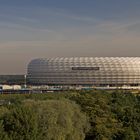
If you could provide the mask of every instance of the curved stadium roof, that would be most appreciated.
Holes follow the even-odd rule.
[[[70,85],[74,85],[72,84],[81,85],[87,85],[87,84],[100,86],[101,85],[139,85],[140,83],[140,57],[71,57],[69,58],[65,57],[62,57],[58,58],[45,58],[35,59],[30,62],[28,66],[28,79],[30,84],[43,84]]]

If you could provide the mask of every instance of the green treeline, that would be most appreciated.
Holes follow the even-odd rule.
[[[33,94],[23,95],[0,95],[0,140],[140,140],[140,96],[132,94],[127,91],[101,91],[96,90],[92,91],[71,91],[60,93]]]
[[[20,85],[24,85],[25,81],[24,75],[0,75],[0,84],[7,84],[10,85],[8,84],[12,85],[15,84]]]

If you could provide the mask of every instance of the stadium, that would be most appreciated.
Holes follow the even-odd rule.
[[[66,86],[64,85],[71,86],[75,86],[82,85],[80,86],[105,87],[109,86],[112,87],[121,87],[125,86],[134,87],[140,86],[140,57],[77,57],[65,58],[61,57],[63,58],[45,58],[35,59],[31,61],[28,65],[27,76],[27,80],[28,84],[33,85],[53,85]]]

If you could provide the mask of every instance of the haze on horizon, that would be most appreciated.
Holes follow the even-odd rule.
[[[2,0],[0,3],[0,64],[1,68],[0,70],[0,74],[21,74],[26,73],[26,68],[29,61],[34,58],[45,57],[60,57],[83,56],[139,56],[140,50],[140,1],[136,0],[116,0],[118,1],[110,0],[51,0]]]

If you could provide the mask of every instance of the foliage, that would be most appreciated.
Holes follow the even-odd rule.
[[[131,93],[131,91],[124,91],[118,90],[110,91],[96,90],[91,91],[69,91],[61,93],[34,94],[24,95],[0,95],[0,100],[4,100],[12,104],[4,104],[0,106],[0,140],[41,140],[85,140],[140,140],[140,96]]]
[[[24,81],[24,75],[0,75],[0,83],[3,84],[24,84],[25,79]]]
[[[15,106],[7,113],[2,116],[1,120],[3,120],[3,127],[9,138],[9,139],[20,140],[18,139],[23,140],[35,140],[37,135],[37,119],[34,113],[31,109],[20,105],[19,106]]]
[[[24,102],[26,106],[31,106],[35,108],[38,115],[39,121],[38,120],[39,126],[39,131],[40,139],[43,140],[76,140],[74,139],[80,140],[84,140],[85,136],[85,133],[88,129],[88,124],[86,116],[80,110],[79,106],[74,103],[67,100],[56,100],[38,101],[37,102],[30,100]]]

